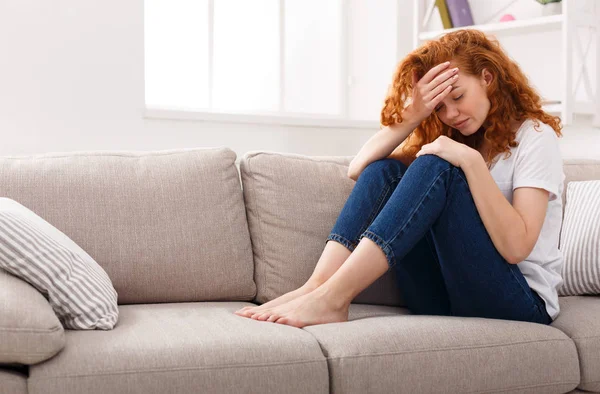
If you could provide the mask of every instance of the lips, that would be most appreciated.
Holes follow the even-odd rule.
[[[468,118],[466,119],[465,119],[460,122],[454,124],[453,127],[457,128],[462,126],[470,119]]]

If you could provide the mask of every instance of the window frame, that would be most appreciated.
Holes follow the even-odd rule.
[[[341,114],[337,115],[292,113],[283,111],[285,92],[285,39],[285,0],[278,0],[279,8],[279,46],[280,50],[279,63],[279,112],[243,112],[205,111],[194,109],[148,106],[146,102],[145,92],[146,86],[144,81],[143,119],[190,120],[224,123],[262,124],[288,126],[299,126],[333,128],[367,128],[371,129],[380,127],[379,121],[373,120],[357,120],[349,118],[349,106],[348,35],[349,5],[348,0],[341,0],[340,25],[340,36],[341,82],[339,91],[341,106]],[[214,0],[208,0],[208,64],[209,108],[212,107],[214,40]],[[146,59],[144,55],[144,77],[146,68]]]

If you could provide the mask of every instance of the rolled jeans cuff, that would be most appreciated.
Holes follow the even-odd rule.
[[[390,268],[394,267],[396,263],[396,259],[393,252],[391,247],[379,236],[368,230],[361,235],[360,239],[365,237],[376,243],[380,247],[384,253],[388,262],[389,269]]]
[[[355,250],[356,244],[352,242],[346,238],[341,236],[341,235],[331,233],[327,238],[326,243],[330,240],[336,241],[344,246],[352,252]]]

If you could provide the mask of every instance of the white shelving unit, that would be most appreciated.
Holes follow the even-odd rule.
[[[495,35],[502,44],[502,34],[525,34],[542,30],[556,30],[561,31],[561,49],[562,57],[560,97],[547,97],[543,98],[553,103],[543,106],[546,111],[561,116],[563,124],[573,124],[573,114],[584,114],[593,115],[594,126],[600,127],[600,76],[598,70],[600,66],[600,0],[562,0],[562,14],[536,17],[531,19],[475,25],[465,27],[431,31],[423,31],[423,21],[429,0],[414,0],[413,47],[416,48],[428,40],[434,39],[450,32],[461,29],[474,28]],[[595,38],[596,47],[595,54],[595,69],[589,70],[587,66],[590,53],[591,36],[585,43],[578,33],[580,29],[588,29]],[[586,94],[586,101],[576,101],[576,94],[581,81]],[[581,63],[576,71],[574,68],[574,59],[576,55]],[[592,89],[591,75],[596,75],[595,89]],[[530,48],[534,54],[535,48]],[[576,82],[572,83],[575,76]]]

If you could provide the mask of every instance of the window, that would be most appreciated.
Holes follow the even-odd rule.
[[[147,108],[164,112],[177,111],[200,114],[205,118],[220,114],[239,114],[266,117],[291,117],[304,119],[369,121],[370,126],[378,123],[380,109],[398,57],[396,34],[396,0],[379,0],[376,6],[364,0],[145,0],[145,100]]]

